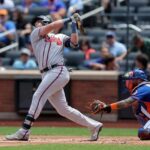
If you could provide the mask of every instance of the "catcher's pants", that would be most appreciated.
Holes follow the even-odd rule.
[[[63,88],[68,82],[69,80],[69,73],[65,66],[59,66],[43,74],[42,75],[42,81],[39,86],[35,93],[34,92],[32,103],[29,110],[28,114],[33,115],[34,119],[37,119],[41,112],[43,107],[48,99],[49,101],[57,111],[59,114],[81,125],[89,128],[92,129],[99,125],[99,122],[89,118],[81,113],[77,110],[67,105],[66,99]]]

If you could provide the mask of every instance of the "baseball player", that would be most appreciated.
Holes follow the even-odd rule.
[[[67,69],[64,65],[63,50],[64,47],[68,47],[75,48],[78,46],[78,39],[77,22],[81,21],[79,14],[74,14],[71,18],[67,18],[62,20],[60,20],[53,22],[52,19],[45,16],[39,16],[33,19],[33,23],[34,29],[31,34],[31,41],[35,56],[37,60],[42,77],[42,81],[33,96],[31,105],[27,115],[23,123],[22,128],[15,133],[11,135],[7,135],[6,138],[8,140],[28,140],[30,133],[30,129],[34,122],[39,116],[41,112],[43,107],[47,100],[50,102],[59,114],[81,125],[87,127],[91,130],[91,136],[90,140],[93,141],[97,140],[99,133],[102,128],[103,124],[92,119],[84,115],[77,110],[69,106],[68,106],[63,88],[68,83],[69,79],[69,73]],[[72,32],[70,37],[63,34],[54,34],[55,31],[64,26],[64,24],[68,23],[71,22]]]
[[[142,70],[138,69],[136,69],[126,74],[124,78],[126,87],[129,91],[131,95],[130,97],[124,100],[114,103],[107,105],[104,103],[98,100],[95,100],[91,105],[92,112],[97,113],[103,111],[109,113],[113,110],[115,110],[131,106],[132,105],[135,115],[138,121],[141,125],[142,126],[138,131],[138,136],[140,139],[141,140],[150,140],[150,82],[148,82],[146,74]]]

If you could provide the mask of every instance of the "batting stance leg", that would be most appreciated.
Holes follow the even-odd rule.
[[[87,117],[82,114],[77,110],[71,107],[67,104],[63,88],[67,83],[69,80],[69,74],[66,68],[64,67],[57,67],[57,68],[50,71],[43,75],[43,79],[41,83],[36,91],[33,96],[33,98],[28,114],[25,119],[25,120],[21,129],[19,130],[14,134],[6,136],[6,139],[11,140],[28,140],[29,136],[29,130],[33,124],[34,120],[36,120],[40,114],[44,105],[48,98],[50,98],[49,100],[56,109],[58,112],[60,114],[77,123],[84,126],[88,127],[91,131],[91,141],[94,141],[98,139],[98,134],[102,127],[102,124]]]
[[[89,118],[81,113],[77,110],[69,106],[66,100],[65,94],[63,89],[57,92],[49,98],[49,101],[57,111],[59,114],[73,121],[74,122],[79,123],[77,124],[90,128],[88,129],[92,129],[98,126],[99,126],[100,123],[90,118]]]

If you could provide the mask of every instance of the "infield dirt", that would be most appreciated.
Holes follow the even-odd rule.
[[[119,144],[136,145],[150,145],[150,141],[141,141],[137,138],[139,137],[128,137],[130,136],[124,137],[117,137],[119,136],[113,137],[115,136],[111,137],[107,136],[100,137],[98,141],[92,142],[88,141],[87,138],[88,137],[74,136],[31,136],[29,141],[8,141],[2,136],[0,136],[0,147],[5,146],[12,146],[29,145],[47,144],[53,144],[51,143],[60,144]]]

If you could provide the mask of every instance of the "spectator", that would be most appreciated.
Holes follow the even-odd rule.
[[[116,61],[120,61],[123,60],[123,59],[126,55],[127,54],[127,50],[124,44],[120,43],[121,42],[116,41],[116,36],[114,32],[112,31],[110,31],[106,33],[106,43],[105,43],[107,47],[108,45],[109,52],[114,56]]]
[[[144,71],[147,75],[150,75],[150,72],[148,70],[148,62],[149,64],[148,57],[144,54],[141,54],[137,55],[137,56],[135,60],[135,67],[140,69]]]
[[[30,58],[31,54],[30,50],[29,50],[25,48],[24,47],[21,51],[20,59],[16,60],[15,61],[13,65],[13,68],[16,69],[22,69],[20,70],[29,69],[36,69],[37,67],[37,65],[35,61]]]
[[[133,47],[131,49],[132,52],[140,52],[146,54],[149,58],[150,60],[150,39],[146,38],[143,38],[139,35],[135,35],[133,38]]]
[[[90,60],[85,62],[85,66],[90,69],[97,70],[117,70],[118,68],[117,63],[116,65],[115,59],[109,52],[108,48],[106,47],[102,47],[100,55],[100,57],[96,59]]]
[[[14,2],[11,0],[0,0],[0,9],[10,9],[14,8]]]
[[[5,9],[0,9],[0,35],[3,35],[1,34],[7,31],[14,30],[15,33],[16,28],[15,27],[15,26],[14,22],[8,20],[8,11]],[[2,37],[0,37],[0,48],[1,48],[10,44],[14,39],[14,33],[8,33],[10,34],[8,34]]]
[[[12,20],[15,22],[16,26],[19,36],[19,45],[20,49],[22,47],[28,47],[29,44],[30,46],[30,34],[32,30],[32,26],[31,23],[28,22],[24,20],[24,16],[22,11],[19,7],[15,9],[14,10],[12,16]]]
[[[91,49],[90,42],[87,40],[82,40],[80,44],[80,49],[84,52],[85,56],[85,59],[88,60],[90,59],[90,55],[91,53],[95,53],[97,51],[95,50],[92,48]]]
[[[106,70],[118,70],[118,65],[116,63],[115,58],[111,55],[107,57],[106,57],[104,61],[105,69]]]
[[[30,9],[31,9],[39,6],[37,4],[32,1],[34,0],[22,0],[22,6],[21,7],[25,14],[28,14]]]
[[[41,1],[41,6],[43,6],[47,8],[49,8],[50,12],[51,17],[52,15],[53,20],[58,20],[62,18],[66,15],[66,9],[65,5],[62,0],[43,0],[45,1]]]
[[[83,5],[82,0],[70,0],[69,3],[68,17],[69,16],[73,15],[72,14],[72,13],[77,12],[81,14],[82,14],[83,9]]]

